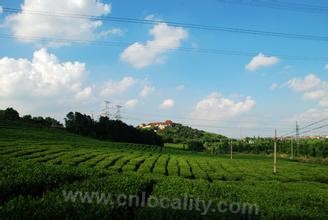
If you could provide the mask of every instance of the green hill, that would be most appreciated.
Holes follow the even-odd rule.
[[[204,143],[207,142],[218,142],[223,139],[224,139],[228,138],[224,136],[219,134],[211,133],[186,126],[183,125],[178,123],[174,123],[170,126],[168,126],[162,130],[158,130],[157,133],[163,138],[164,142],[171,143],[186,143],[192,141],[200,141]]]

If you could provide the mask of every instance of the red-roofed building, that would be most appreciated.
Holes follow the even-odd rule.
[[[138,125],[139,128],[153,128],[161,130],[165,129],[167,127],[172,125],[173,123],[173,121],[169,120],[167,120],[163,122],[150,122],[152,123]]]

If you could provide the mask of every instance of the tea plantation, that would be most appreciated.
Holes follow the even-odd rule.
[[[172,148],[161,149],[155,146],[100,141],[72,134],[60,129],[41,128],[12,123],[0,122],[0,219],[62,219],[66,218],[85,219],[214,219],[222,218],[229,219],[328,219],[328,166],[319,164],[302,163],[285,159],[278,158],[278,173],[272,174],[272,157],[264,155],[234,155],[232,161],[229,156],[212,156],[202,153],[194,153]],[[124,197],[118,199],[119,195],[135,195],[146,200],[140,205],[123,203]],[[239,204],[250,204],[257,211],[244,212]],[[165,200],[166,206],[154,205],[154,198]],[[110,198],[94,199],[101,193],[114,195]],[[207,212],[196,201],[211,205]],[[216,209],[217,204],[225,204],[225,209]],[[67,192],[79,196],[67,199]],[[92,194],[91,198],[83,196],[86,192]],[[173,201],[177,206],[166,205]]]

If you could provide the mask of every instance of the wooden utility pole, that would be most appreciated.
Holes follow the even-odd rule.
[[[274,175],[276,173],[276,169],[277,155],[277,132],[275,128],[274,137],[274,158],[273,171]]]
[[[232,146],[232,140],[230,140],[230,157],[231,155],[230,159],[232,159],[232,155],[233,151]]]

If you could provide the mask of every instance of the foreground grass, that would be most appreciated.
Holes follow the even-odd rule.
[[[222,217],[234,219],[238,218],[285,219],[289,218],[318,219],[326,219],[328,215],[328,167],[323,165],[302,163],[282,159],[278,160],[278,174],[272,174],[272,159],[266,156],[250,155],[234,155],[233,161],[224,156],[219,157],[192,153],[184,151],[166,149],[161,152],[159,148],[152,146],[123,143],[104,142],[82,137],[68,133],[62,130],[33,128],[16,124],[0,124],[0,166],[1,172],[0,181],[0,216],[7,218],[38,218],[42,219],[75,218],[84,218],[88,219],[101,218],[137,218],[141,219],[200,218],[216,219]],[[165,198],[171,201],[176,200],[181,201],[187,197],[217,204],[223,201],[228,204],[255,204],[258,208],[259,214],[244,215],[240,212],[234,213],[227,211],[223,213],[211,211],[205,214],[202,210],[197,210],[196,204],[192,203],[189,209],[166,207],[150,207],[149,203],[142,206],[133,206],[116,204],[112,205],[105,204],[94,201],[65,201],[62,191],[100,192],[116,195],[141,195],[143,192],[146,198]]]

